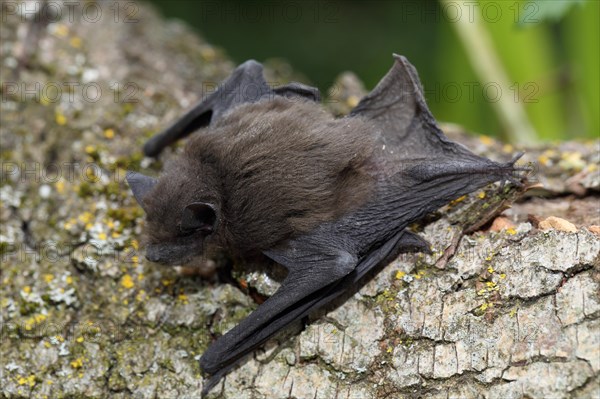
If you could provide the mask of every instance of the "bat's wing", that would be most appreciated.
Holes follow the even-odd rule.
[[[208,125],[221,117],[230,110],[244,103],[253,103],[273,96],[300,97],[315,101],[320,101],[319,89],[295,82],[274,88],[268,85],[263,76],[263,68],[261,64],[253,60],[249,60],[237,67],[228,79],[223,82],[214,92],[201,101],[185,114],[162,132],[151,138],[144,146],[144,152],[146,156],[157,156],[164,148],[200,128]]]
[[[267,251],[264,254],[288,268],[289,272],[280,289],[244,320],[210,346],[200,360],[202,369],[212,376],[204,383],[203,394],[207,393],[240,359],[261,345],[284,328],[326,305],[353,287],[368,272],[378,265],[396,257],[400,252],[419,251],[429,252],[429,246],[425,241],[410,232],[402,231],[360,260],[349,252],[332,248],[322,235],[304,236],[286,243],[285,247]]]
[[[441,131],[426,104],[416,69],[402,56],[394,55],[395,60],[391,69],[371,92],[363,98],[351,113],[349,117],[360,117],[373,122],[380,145],[376,150],[376,172],[382,181],[377,200],[368,205],[368,209],[359,210],[355,217],[360,220],[374,220],[372,225],[381,230],[390,229],[394,226],[402,230],[410,223],[456,198],[496,181],[509,180],[519,184],[518,177],[513,172],[523,170],[514,166],[520,155],[505,163],[499,163],[473,153],[462,145],[451,141]],[[380,221],[373,219],[372,214],[383,215]],[[357,242],[366,239],[358,234]]]
[[[470,170],[486,170],[498,164],[474,154],[465,147],[448,139],[439,128],[426,103],[420,81],[415,69],[405,57],[394,54],[394,64],[390,70],[372,91],[359,102],[350,115],[373,120],[378,129],[383,151],[383,157],[386,162],[384,168],[395,171],[405,170],[414,166],[431,167],[448,170]]]
[[[200,360],[202,370],[212,376],[204,385],[203,393],[207,392],[244,356],[259,346],[283,328],[306,314],[306,303],[320,298],[322,289],[343,278],[353,272],[358,262],[356,256],[342,249],[335,248],[315,236],[307,235],[286,242],[284,246],[264,252],[265,254],[288,269],[288,274],[279,290],[236,326],[216,341],[205,351]]]

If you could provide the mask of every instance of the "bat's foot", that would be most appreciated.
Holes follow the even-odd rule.
[[[435,267],[439,269],[444,269],[449,261],[454,255],[459,245],[461,240],[464,235],[463,231],[454,234],[454,236],[452,237],[450,245],[446,247],[442,255],[435,263]]]

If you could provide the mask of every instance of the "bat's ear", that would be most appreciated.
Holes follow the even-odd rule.
[[[144,209],[143,199],[156,184],[157,180],[155,179],[136,172],[128,171],[126,177],[126,179],[133,193],[136,200],[141,207],[146,211],[145,207]]]
[[[187,232],[201,231],[209,234],[216,230],[218,222],[217,212],[217,208],[212,204],[204,202],[195,202],[189,204],[184,208],[180,227],[182,231]]]

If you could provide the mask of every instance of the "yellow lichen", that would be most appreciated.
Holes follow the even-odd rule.
[[[19,376],[18,375],[17,382],[20,385],[24,385],[26,384],[32,387],[36,384],[35,383],[36,378],[33,374],[27,377]]]
[[[453,200],[448,204],[451,206],[453,206],[461,202],[467,198],[466,194]]]
[[[67,123],[67,119],[64,114],[63,115],[60,111],[56,111],[55,116],[55,120],[58,125],[63,126]]]
[[[76,48],[80,48],[82,43],[82,42],[81,38],[77,37],[73,37],[69,40],[69,44],[73,47]]]
[[[491,138],[491,137],[484,135],[483,135],[479,137],[479,138],[481,142],[482,143],[487,146],[490,146],[494,144],[494,139]]]
[[[83,367],[83,360],[81,357],[71,361],[71,363],[70,364],[72,368],[77,369]]]
[[[64,181],[60,180],[55,183],[55,187],[57,191],[59,194],[63,194],[64,192],[65,185]]]
[[[357,96],[353,95],[350,95],[347,99],[346,101],[347,103],[350,107],[354,107],[358,104],[360,100]]]
[[[585,166],[585,162],[582,158],[582,154],[578,152],[565,152],[561,154],[561,160],[558,164],[564,169],[571,170],[575,170],[577,171],[582,170]]]
[[[216,54],[215,50],[211,47],[204,47],[200,50],[200,54],[203,59],[207,61],[211,61],[215,59]]]
[[[425,276],[426,273],[424,271],[420,271],[415,274],[412,276],[416,279],[420,279]]]
[[[85,170],[86,179],[91,182],[98,182],[100,179],[100,177],[96,175],[96,171],[93,169],[89,168]]]
[[[121,284],[124,288],[129,289],[133,287],[135,285],[132,278],[129,274],[125,274],[122,278],[121,280]]]
[[[146,293],[145,290],[141,289],[136,295],[136,301],[141,302],[143,302],[144,301],[146,297]]]
[[[65,37],[68,35],[69,31],[69,29],[67,25],[63,24],[57,24],[54,29],[54,34],[59,37]]]
[[[397,271],[395,275],[395,279],[399,280],[403,278],[406,274],[405,272],[401,271]]]
[[[115,134],[114,130],[109,128],[104,131],[104,134],[105,138],[109,139],[113,139],[115,135]]]
[[[94,216],[91,212],[87,211],[80,215],[79,214],[78,220],[83,223],[85,224],[89,224],[93,219],[94,221]]]

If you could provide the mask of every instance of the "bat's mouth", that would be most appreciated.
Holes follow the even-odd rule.
[[[149,244],[146,249],[145,258],[151,262],[169,266],[176,266],[185,265],[202,255],[203,251],[202,241],[196,244],[197,245],[170,243]]]

